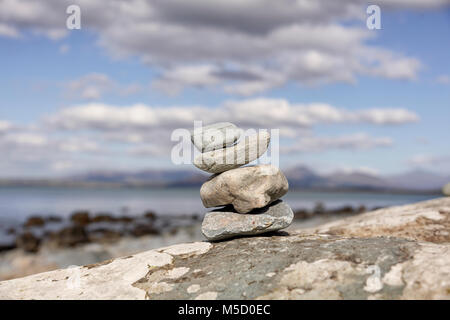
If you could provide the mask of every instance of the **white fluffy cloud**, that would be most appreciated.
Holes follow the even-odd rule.
[[[5,122],[0,121],[0,154],[2,154],[0,161],[3,175],[13,173],[3,169],[10,167],[21,172],[21,170],[26,171],[33,167],[33,164],[39,164],[40,168],[35,173],[39,173],[40,171],[56,162],[66,162],[70,159],[89,154],[99,154],[104,151],[96,142],[88,138],[73,136],[63,136],[40,129],[35,126],[31,127],[15,126],[9,124],[5,126]]]
[[[206,87],[217,87],[229,93],[247,95],[263,92],[291,81],[302,84],[311,85],[333,82],[356,82],[359,75],[365,75],[395,79],[415,79],[421,66],[419,60],[368,43],[376,34],[366,29],[365,24],[367,2],[362,0],[331,1],[325,0],[238,0],[186,0],[50,0],[44,1],[22,0],[2,0],[0,4],[0,36],[17,36],[27,30],[58,40],[69,32],[65,28],[65,8],[70,4],[78,4],[82,12],[82,28],[90,30],[98,35],[98,43],[114,57],[138,56],[145,63],[159,70],[161,77],[154,82],[154,86],[170,93],[178,92],[187,86]],[[448,0],[386,0],[377,2],[384,10],[407,9],[426,10],[448,5]],[[86,89],[86,96],[98,96],[98,91]],[[350,26],[346,21],[358,21]]]
[[[107,131],[120,130],[128,130],[174,129],[180,127],[192,128],[194,120],[201,120],[205,124],[221,121],[230,121],[245,127],[268,128],[292,128],[296,129],[310,127],[317,124],[332,123],[366,123],[376,125],[401,124],[419,121],[419,116],[410,110],[399,108],[382,108],[355,110],[354,111],[335,107],[328,104],[315,103],[311,104],[295,104],[283,99],[274,99],[260,98],[226,102],[221,106],[210,108],[203,106],[191,106],[157,107],[140,104],[125,107],[121,107],[95,103],[87,104],[68,108],[46,118],[47,124],[55,128],[72,130],[79,129],[86,129]]]
[[[30,157],[34,157],[38,156],[36,152],[46,153],[51,152],[56,153],[61,152],[66,153],[72,153],[95,152],[100,151],[100,148],[96,142],[74,137],[64,138],[57,138],[44,133],[25,130],[18,130],[18,131],[5,134],[0,137],[0,149],[5,156],[5,154],[20,153],[29,153]]]
[[[200,120],[205,124],[223,121],[230,121],[243,128],[255,128],[280,129],[281,146],[280,151],[287,154],[294,154],[302,152],[323,152],[329,150],[363,150],[393,146],[393,138],[383,136],[379,137],[361,133],[330,136],[316,135],[315,126],[330,124],[339,125],[365,124],[374,126],[399,125],[420,121],[419,116],[410,110],[399,108],[379,108],[351,110],[322,103],[301,104],[279,99],[260,98],[228,101],[216,107],[198,106],[182,106],[162,107],[139,104],[128,106],[117,106],[98,103],[88,103],[66,108],[45,117],[41,121],[26,127],[17,126],[5,121],[0,121],[0,153],[4,155],[0,162],[0,166],[5,167],[23,164],[27,169],[33,168],[32,163],[56,172],[62,172],[83,168],[88,169],[92,163],[107,165],[116,161],[120,164],[125,159],[141,160],[146,157],[168,159],[174,143],[170,139],[172,130],[179,128],[193,129],[194,121]]]
[[[0,36],[8,37],[11,38],[15,38],[19,37],[19,31],[15,28],[6,24],[4,24],[0,23]]]
[[[112,89],[114,85],[113,81],[105,74],[97,73],[90,73],[78,79],[70,81],[66,86],[69,96],[78,96],[84,99],[95,100],[101,98],[103,94]]]
[[[106,74],[93,72],[85,75],[77,79],[75,79],[65,84],[66,94],[68,98],[79,98],[87,100],[99,100],[106,94],[116,93],[122,95],[129,95],[140,91],[142,88],[139,84],[135,83],[127,85],[122,85],[113,80],[108,76]]]
[[[103,104],[93,103],[66,108],[44,119],[45,127],[68,132],[90,132],[97,139],[130,146],[127,153],[133,155],[169,156],[172,143],[170,139],[171,131],[177,128],[193,129],[194,121],[200,120],[205,124],[223,121],[230,121],[243,128],[265,128],[280,129],[281,139],[288,138],[291,144],[280,148],[283,153],[294,153],[306,151],[319,152],[331,149],[350,150],[367,149],[392,146],[393,140],[388,137],[372,137],[363,133],[359,133],[341,136],[327,137],[316,136],[312,133],[314,126],[324,124],[368,124],[376,126],[383,125],[399,125],[419,121],[419,116],[410,110],[399,108],[385,108],[350,110],[320,103],[308,104],[295,104],[283,99],[264,99],[260,98],[226,102],[218,107],[191,106],[156,107],[140,104],[122,107]]]
[[[168,70],[157,80],[153,82],[153,86],[170,94],[176,94],[186,86],[201,87],[209,87],[215,85],[220,81],[219,77],[215,76],[213,72],[214,71],[214,67],[210,65],[198,65],[196,66],[183,66]]]
[[[4,146],[15,148],[26,147],[26,148],[41,147],[47,145],[48,142],[46,137],[42,135],[38,134],[29,133],[23,132],[25,133],[12,133],[4,135],[1,139],[0,143]]]
[[[303,104],[290,102],[283,99],[262,98],[228,101],[216,107],[196,106],[183,106],[161,107],[139,104],[128,106],[117,106],[98,103],[89,103],[63,109],[27,127],[17,126],[5,121],[0,121],[0,152],[4,155],[2,162],[30,165],[37,162],[59,172],[77,168],[89,158],[109,158],[113,153],[122,157],[140,158],[148,156],[168,159],[173,143],[170,139],[172,130],[179,128],[193,129],[194,121],[200,120],[205,124],[223,121],[230,121],[243,128],[257,128],[280,129],[280,136],[283,140],[280,151],[289,154],[303,152],[321,152],[332,149],[343,150],[365,150],[375,148],[393,146],[393,140],[389,137],[370,136],[364,133],[330,136],[315,135],[315,127],[319,125],[333,124],[337,125],[366,124],[375,126],[398,125],[419,121],[419,116],[410,110],[399,108],[381,108],[350,110],[322,103]]]
[[[8,123],[10,122],[0,120],[0,134],[5,132],[11,129],[12,128],[12,124]]]

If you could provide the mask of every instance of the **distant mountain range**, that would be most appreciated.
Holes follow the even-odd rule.
[[[288,179],[291,187],[310,189],[351,189],[376,190],[381,191],[385,190],[396,191],[434,191],[439,192],[444,185],[450,181],[450,176],[440,175],[430,172],[422,170],[414,170],[400,174],[384,176],[355,171],[351,172],[339,171],[325,175],[321,175],[304,166],[301,166],[284,171]]]
[[[327,175],[320,174],[304,166],[283,170],[289,182],[290,188],[318,190],[356,190],[400,192],[408,191],[413,192],[439,192],[443,186],[450,181],[450,176],[438,175],[434,173],[422,170],[416,170],[397,175],[381,176],[358,171],[337,171]],[[95,171],[68,177],[64,179],[43,179],[39,180],[23,179],[8,179],[0,180],[0,186],[22,185],[49,186],[97,186],[101,185],[139,187],[139,186],[156,187],[198,187],[210,176],[198,170],[151,170],[134,172],[122,171]]]
[[[199,171],[189,170],[146,170],[134,172],[120,171],[96,171],[69,177],[67,180],[75,182],[90,183],[94,184],[97,183],[131,185],[165,186],[163,187],[201,185],[208,177],[208,175]]]

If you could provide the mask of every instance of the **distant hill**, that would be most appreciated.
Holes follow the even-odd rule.
[[[350,172],[342,171],[338,171],[325,175],[321,175],[304,166],[300,166],[284,171],[291,187],[294,187],[308,189],[347,189],[382,190],[392,187],[383,178],[363,172],[354,171]]]
[[[386,182],[383,178],[373,175],[361,172],[352,172],[348,173],[344,172],[336,172],[326,176],[326,186],[332,188],[346,187],[351,188],[357,187],[359,188],[372,189],[387,188]]]
[[[377,190],[381,191],[385,190],[412,191],[434,191],[439,192],[443,185],[450,182],[450,176],[440,175],[430,172],[422,170],[414,170],[400,174],[384,176],[380,175],[370,174],[366,172],[353,171],[349,172],[343,171],[338,171],[325,175],[321,175],[304,166],[298,166],[284,171],[291,187],[310,189],[348,189],[371,190]]]
[[[440,175],[430,172],[423,170],[415,170],[401,174],[393,175],[386,177],[387,184],[399,188],[419,190],[441,189],[444,185],[450,182],[450,176]]]
[[[20,179],[0,179],[0,186],[23,186],[74,187],[97,187],[101,186],[120,187],[179,187],[200,186],[210,176],[198,170],[177,170],[163,169],[165,170],[149,169],[151,170],[133,171],[108,171],[106,170],[92,171],[86,173],[69,176],[64,178],[34,179],[18,178]]]
[[[305,166],[300,166],[293,168],[284,171],[284,172],[289,182],[289,186],[292,188],[315,188],[323,186],[326,184],[326,178],[319,175],[312,170]]]
[[[104,183],[112,183],[128,185],[140,185],[163,186],[172,186],[177,185],[184,186],[201,184],[203,182],[207,179],[208,175],[195,170],[172,170],[168,169],[162,170],[148,170],[132,172],[126,171],[95,171],[84,174],[68,177],[66,180],[77,182]]]

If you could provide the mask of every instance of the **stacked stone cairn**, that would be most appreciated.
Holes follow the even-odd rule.
[[[241,236],[255,235],[278,230],[288,227],[293,219],[293,213],[290,207],[279,199],[288,192],[288,181],[279,168],[269,164],[249,166],[242,166],[257,159],[266,152],[270,142],[270,134],[265,130],[240,139],[243,131],[231,123],[224,122],[193,129],[191,133],[191,139],[196,148],[201,152],[194,160],[194,165],[201,170],[214,174],[202,185],[200,192],[201,200],[206,208],[222,207],[206,213],[202,225],[202,233],[207,239],[212,241]]]

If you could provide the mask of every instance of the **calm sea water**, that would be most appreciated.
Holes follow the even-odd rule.
[[[77,210],[88,210],[94,213],[107,213],[129,215],[138,215],[150,210],[160,214],[169,214],[173,215],[199,213],[206,211],[201,202],[198,188],[170,189],[151,189],[101,188],[93,189],[89,188],[15,187],[0,188],[0,223],[13,222],[20,222],[30,215],[55,215],[66,217]],[[328,208],[334,208],[346,205],[356,206],[363,205],[369,208],[381,206],[401,205],[431,199],[439,196],[437,195],[386,194],[363,192],[317,192],[292,190],[283,198],[293,209],[312,208],[316,203],[321,202]]]

